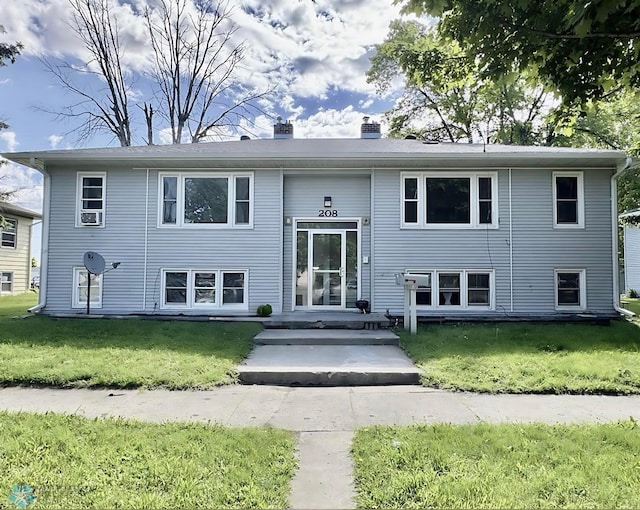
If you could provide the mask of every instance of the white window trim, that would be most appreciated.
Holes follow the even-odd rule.
[[[72,308],[86,308],[87,304],[86,301],[80,301],[79,289],[80,273],[87,273],[86,267],[73,267],[73,278],[72,301]],[[102,308],[103,296],[103,274],[99,275],[95,275],[96,285],[95,284],[91,286],[91,295],[94,296],[96,292],[98,296],[98,301],[91,301],[90,308]]]
[[[431,305],[417,305],[416,310],[447,310],[454,311],[458,310],[473,311],[494,311],[496,307],[495,300],[495,271],[491,269],[440,269],[436,270],[430,269],[406,269],[405,272],[431,275]],[[460,273],[460,292],[461,296],[460,305],[439,305],[439,285],[438,274]],[[469,305],[468,300],[468,274],[489,274],[489,305]]]
[[[552,176],[553,202],[552,201],[553,219],[553,229],[585,229],[584,198],[584,173],[581,171],[553,171]],[[559,177],[577,177],[577,189],[578,193],[577,200],[577,223],[573,224],[564,223],[560,224],[558,223],[557,214],[557,191],[556,178]]]
[[[4,229],[5,228],[0,228],[0,248],[14,250],[16,250],[18,246],[18,231],[19,223],[18,219],[14,218],[4,217],[7,222],[15,222],[15,232],[10,232]],[[2,246],[2,235],[6,233],[7,234],[12,234],[14,237],[14,242],[13,246]]]
[[[448,172],[432,171],[428,172],[401,172],[400,187],[400,202],[401,208],[400,215],[401,229],[432,229],[436,230],[451,229],[499,229],[498,212],[498,172],[494,171],[484,172],[472,172],[468,171]],[[460,224],[442,224],[426,222],[426,178],[471,178],[470,201],[470,223]],[[418,214],[417,223],[405,223],[404,196],[406,178],[418,178],[418,197],[417,202]],[[492,223],[479,223],[479,187],[478,180],[483,177],[491,178],[491,213]]]
[[[586,269],[571,269],[559,268],[554,270],[554,295],[555,309],[559,311],[582,311],[587,309]],[[560,305],[558,302],[558,273],[579,273],[579,283],[580,287],[579,291],[580,301],[579,305]]]
[[[0,271],[0,294],[11,294],[13,293],[14,285],[14,272],[10,271]],[[10,279],[11,287],[9,291],[3,291],[2,288],[2,278],[4,274],[8,274],[10,275]]]
[[[81,228],[105,228],[106,218],[106,194],[107,188],[106,177],[106,172],[77,172],[76,191],[76,199],[75,226]],[[82,180],[88,177],[102,177],[102,209],[97,209],[85,210],[88,212],[95,212],[99,214],[99,224],[86,224],[81,222],[81,214],[85,211],[82,207],[82,193],[83,189]]]
[[[208,172],[159,172],[158,177],[158,228],[216,229],[252,229],[254,218],[254,172]],[[185,178],[224,178],[228,179],[228,197],[227,222],[215,224],[199,223],[184,223]],[[236,224],[236,178],[244,178],[249,178],[249,222],[245,224]],[[163,223],[164,196],[163,181],[164,177],[177,177],[176,206],[176,223]]]
[[[161,294],[160,299],[161,309],[172,310],[197,310],[218,309],[231,310],[248,310],[249,298],[249,269],[212,269],[208,268],[204,269],[200,268],[191,269],[179,268],[163,268],[161,271]],[[183,304],[166,302],[166,273],[177,272],[187,273],[187,303]],[[215,288],[216,302],[212,304],[208,303],[195,303],[195,289],[193,275],[196,273],[216,273],[216,284]],[[243,295],[244,299],[244,303],[237,303],[225,304],[222,302],[223,296],[223,273],[244,273],[244,290]]]

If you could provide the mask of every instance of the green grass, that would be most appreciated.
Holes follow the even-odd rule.
[[[633,312],[638,315],[640,315],[640,299],[635,298],[621,297],[621,303],[622,307],[628,310]]]
[[[582,324],[547,324],[517,323],[428,325],[419,328],[417,335],[411,335],[404,331],[399,332],[401,344],[418,365],[424,370],[423,384],[445,389],[505,393],[640,394],[640,328],[636,323],[620,320],[605,326]]]
[[[27,484],[35,488],[36,499],[33,508],[254,508],[286,508],[291,479],[296,466],[293,435],[285,431],[263,428],[230,429],[202,424],[148,424],[122,419],[89,420],[75,416],[0,413],[0,434],[2,438],[2,453],[0,457],[0,508],[16,508],[8,499],[11,488],[17,484]]]
[[[630,421],[619,424],[555,426],[537,424],[525,425],[479,425],[457,426],[447,425],[400,427],[374,427],[357,430],[353,445],[358,508],[640,508],[640,428],[636,422]]]
[[[0,296],[0,317],[9,317],[23,315],[28,313],[28,309],[36,305],[38,301],[38,293],[30,291],[22,294],[7,296]]]
[[[225,323],[176,321],[96,319],[56,319],[44,316],[24,318],[11,318],[17,309],[25,306],[24,297],[18,296],[15,300],[2,298],[0,305],[4,316],[0,316],[0,385],[47,385],[65,387],[100,387],[131,388],[136,387],[180,389],[204,389],[235,382],[234,367],[250,352],[252,337],[261,330],[257,323]]]

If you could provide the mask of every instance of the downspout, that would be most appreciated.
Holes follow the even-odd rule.
[[[510,277],[509,275],[510,283],[510,312],[513,313],[514,311],[514,303],[513,280],[513,226],[512,193],[512,168],[509,168],[509,228],[509,265]]]
[[[48,263],[50,219],[50,188],[51,186],[50,175],[45,168],[38,168],[35,162],[35,158],[31,158],[31,167],[41,172],[43,176],[43,210],[42,233],[41,261],[40,268],[40,276],[39,301],[37,305],[28,309],[29,313],[38,313],[46,306],[46,298],[48,278]]]
[[[142,308],[143,312],[146,312],[147,294],[147,280],[148,276],[147,272],[148,268],[148,242],[149,220],[149,167],[146,171],[145,217],[144,242],[143,283],[143,287]]]
[[[625,161],[617,166],[617,170],[611,178],[611,205],[612,227],[612,258],[613,280],[613,301],[614,309],[622,315],[631,317],[636,314],[620,307],[619,275],[618,252],[618,226],[617,183],[617,178],[626,170],[631,166],[632,160],[629,156]]]

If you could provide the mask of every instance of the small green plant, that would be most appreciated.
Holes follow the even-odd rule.
[[[633,289],[629,289],[627,293],[627,297],[635,299],[639,297],[637,290]]]
[[[267,317],[271,315],[272,313],[272,306],[269,304],[266,304],[258,306],[257,311],[257,315],[260,317]]]

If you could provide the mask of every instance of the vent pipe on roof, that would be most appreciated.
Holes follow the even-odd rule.
[[[381,138],[380,124],[374,121],[370,121],[370,117],[366,116],[363,119],[363,123],[361,126],[361,139],[377,139]]]
[[[283,123],[281,117],[279,116],[275,125],[274,123],[274,139],[293,139],[293,126],[291,122],[287,121]]]

